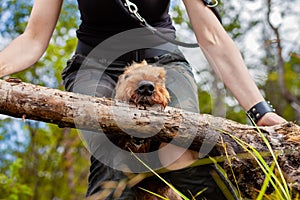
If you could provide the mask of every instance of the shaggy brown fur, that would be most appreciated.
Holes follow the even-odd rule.
[[[158,67],[149,65],[148,66],[146,60],[141,63],[134,63],[126,69],[124,73],[120,76],[116,88],[116,94],[115,99],[133,103],[137,105],[152,106],[156,104],[161,106],[165,108],[170,98],[169,94],[165,87],[165,80],[166,72],[162,67]],[[154,89],[153,94],[143,94],[139,93],[139,86],[143,83],[150,83],[154,84]]]
[[[159,105],[163,109],[166,107],[170,99],[169,93],[165,87],[166,72],[165,72],[164,68],[150,65],[149,66],[145,60],[141,63],[134,63],[126,69],[124,73],[120,76],[116,88],[116,95],[114,99],[128,102],[137,105],[146,107]],[[153,178],[149,180],[145,180],[138,184],[138,186],[144,188],[173,200],[181,199],[175,192],[159,180],[154,181]],[[149,151],[151,139],[145,139],[142,144],[136,144],[136,141],[130,136],[123,139],[118,145],[125,149],[130,148],[132,151],[140,153]],[[155,196],[141,190],[138,190],[136,194],[136,200],[157,200],[161,198]]]

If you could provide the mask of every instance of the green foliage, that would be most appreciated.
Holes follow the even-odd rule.
[[[277,71],[275,71],[276,69],[271,68],[269,75],[268,73],[268,78],[265,84],[260,87],[264,90],[266,94],[266,98],[272,100],[272,103],[276,109],[279,114],[280,114],[286,119],[290,121],[295,121],[299,122],[299,119],[297,119],[297,115],[296,111],[292,108],[290,102],[286,101],[286,100],[280,90],[278,75]],[[300,58],[291,56],[287,62],[285,62],[284,69],[285,71],[284,78],[286,89],[293,95],[299,99],[300,99],[300,78],[299,80],[300,74],[299,68],[300,64]]]
[[[226,118],[229,119],[230,119],[237,122],[244,124],[248,123],[247,117],[245,112],[242,108],[234,107],[229,107],[226,112]]]
[[[242,34],[241,30],[241,26],[240,22],[239,15],[236,15],[229,24],[224,24],[224,27],[227,32],[231,34],[231,36],[233,39],[237,38]]]
[[[22,159],[17,159],[16,161],[12,163],[9,167],[9,171],[8,175],[3,173],[0,173],[0,199],[11,200],[16,200],[29,199],[33,196],[33,192],[31,188],[26,184],[20,182],[23,178],[19,172],[23,165],[23,163]]]
[[[24,31],[26,26],[31,9],[32,1],[20,0],[2,0],[1,2],[0,19],[1,23],[0,30],[0,36],[7,37],[11,37],[13,38]]]
[[[82,181],[81,178],[86,179],[88,171],[88,167],[89,163],[87,159],[88,155],[83,146],[82,142],[78,136],[76,131],[71,129],[61,129],[54,125],[48,125],[43,128],[39,127],[38,123],[34,122],[29,122],[27,125],[27,129],[29,130],[31,141],[25,152],[18,152],[15,156],[22,158],[24,163],[20,173],[23,179],[21,181],[27,184],[31,188],[33,188],[35,198],[45,200],[54,198],[65,199],[83,199],[86,188],[86,181]]]
[[[209,93],[205,91],[201,91],[203,90],[198,89],[198,98],[200,110],[201,113],[205,113],[210,114],[212,113],[212,98],[210,94],[211,93]]]
[[[172,21],[173,20],[175,24],[181,24],[185,23],[189,25],[188,26],[191,30],[191,26],[187,18],[186,19],[186,14],[179,5],[175,5],[173,8],[173,12],[177,14],[176,15],[172,17]]]
[[[300,98],[300,78],[299,80],[300,72],[300,57],[298,56],[293,56],[293,53],[290,54],[290,58],[285,64],[285,81],[286,85],[290,92],[299,98]]]

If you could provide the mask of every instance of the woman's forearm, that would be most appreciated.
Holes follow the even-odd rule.
[[[184,0],[185,5],[187,9],[191,23],[199,44],[211,66],[230,90],[241,105],[246,110],[250,109],[254,105],[259,102],[264,100],[261,94],[249,73],[238,49],[233,41],[221,25],[209,8],[204,5],[202,1]]]
[[[208,61],[216,73],[220,78],[226,86],[232,93],[239,102],[242,107],[246,110],[249,110],[251,107],[264,99],[253,80],[245,64],[239,51],[236,46],[231,39],[226,39],[221,44],[217,44],[202,48],[203,52],[205,55]]]

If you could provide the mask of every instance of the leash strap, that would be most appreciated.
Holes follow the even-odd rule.
[[[161,32],[159,31],[154,27],[149,24],[145,21],[145,28],[146,28],[161,38],[169,42],[178,46],[180,46],[190,48],[194,48],[199,47],[198,43],[187,43],[176,40],[172,38],[170,38],[166,36]]]
[[[138,7],[133,3],[129,0],[116,0],[117,3],[127,15],[130,15],[133,20],[134,20],[142,26],[146,28],[153,33],[157,35],[161,38],[175,45],[190,48],[194,48],[199,47],[198,43],[187,43],[176,40],[172,38],[167,37],[162,33],[154,27],[147,23],[147,22],[138,12]],[[204,4],[210,8],[216,16],[220,22],[221,23],[222,23],[220,14],[219,13],[215,7],[218,5],[218,1],[214,0],[213,2],[209,0],[203,0]]]

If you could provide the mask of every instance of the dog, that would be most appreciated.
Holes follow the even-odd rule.
[[[168,91],[165,86],[166,78],[166,72],[164,68],[148,64],[145,60],[140,63],[134,63],[125,69],[124,73],[120,75],[116,86],[116,92],[115,99],[119,101],[123,101],[144,108],[157,106],[164,110],[170,100],[170,96]],[[159,180],[154,181],[145,179],[145,180],[138,184],[137,186],[147,189],[155,193],[169,198],[173,200],[182,199],[174,191]],[[118,145],[122,148],[126,150],[130,149],[134,152],[139,153],[145,153],[149,152],[150,144],[152,139],[143,139],[141,144],[137,138],[128,136],[127,138],[122,138]],[[136,193],[136,200],[157,200],[161,198],[159,198],[151,194],[140,189],[138,189]]]
[[[119,76],[116,86],[115,100],[124,102],[138,106],[143,109],[147,109],[149,107],[153,107],[158,106],[162,110],[165,108],[170,100],[170,96],[165,86],[166,74],[164,68],[156,66],[148,65],[146,61],[142,61],[141,63],[134,63],[125,69],[124,73]],[[138,153],[145,153],[149,152],[150,145],[151,139],[138,138],[129,136],[118,141],[118,146],[123,149],[132,151]]]

